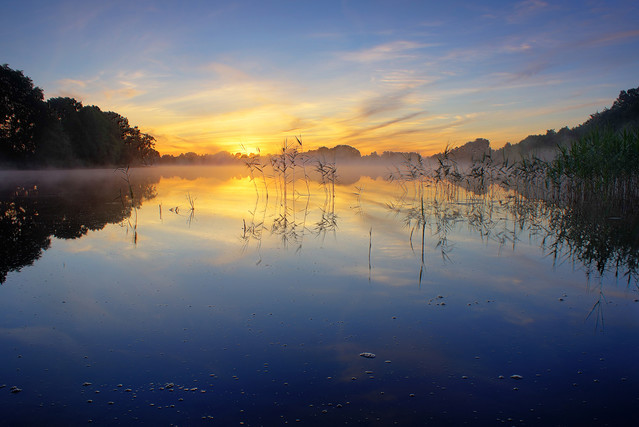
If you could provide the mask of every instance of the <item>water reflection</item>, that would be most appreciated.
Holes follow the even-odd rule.
[[[94,181],[81,175],[62,179],[51,173],[37,183],[24,175],[13,180],[3,194],[3,242],[8,221],[26,253],[29,245],[47,253],[30,268],[8,267],[0,305],[0,363],[5,367],[0,405],[8,425],[34,424],[56,407],[59,424],[102,423],[198,424],[215,420],[221,425],[275,425],[296,420],[308,425],[350,423],[366,425],[380,417],[379,424],[418,424],[429,418],[436,424],[488,424],[511,417],[528,423],[591,425],[594,418],[626,422],[637,397],[637,354],[636,287],[626,285],[624,274],[636,259],[636,241],[617,238],[612,231],[622,233],[621,220],[603,218],[611,233],[608,237],[588,235],[606,231],[589,212],[577,220],[577,211],[527,199],[517,191],[487,185],[480,191],[443,181],[392,181],[338,168],[337,180],[323,180],[309,171],[249,175],[246,169],[177,168],[98,172]],[[597,238],[607,243],[609,251],[587,249]],[[588,259],[609,260],[603,270],[595,260],[588,280]],[[618,261],[623,286],[615,286],[614,267]],[[605,310],[607,330],[593,334],[592,323],[600,328]],[[41,231],[30,244],[25,238],[35,229]],[[362,351],[377,354],[375,359],[361,358]],[[14,385],[24,390],[14,396],[9,390]],[[42,414],[32,411],[43,402]]]
[[[131,232],[133,243],[137,242],[139,208],[157,195],[156,185],[162,178],[167,184],[178,175],[182,194],[182,202],[159,202],[158,219],[166,218],[167,213],[183,218],[189,228],[195,218],[196,206],[203,200],[194,194],[236,194],[231,200],[217,199],[215,207],[224,209],[226,216],[242,218],[240,237],[244,252],[253,246],[259,255],[264,236],[275,237],[283,248],[302,249],[305,236],[309,235],[321,241],[339,231],[339,210],[353,212],[365,222],[388,223],[384,210],[407,230],[407,243],[419,261],[418,283],[421,287],[429,249],[436,249],[442,262],[450,262],[457,243],[450,238],[452,232],[464,225],[482,240],[498,242],[500,247],[514,250],[518,242],[534,239],[557,265],[566,262],[583,266],[588,276],[611,274],[635,285],[638,281],[639,227],[638,215],[622,218],[612,216],[609,211],[591,206],[581,207],[566,207],[524,197],[518,191],[495,185],[483,185],[478,189],[423,178],[395,180],[363,177],[353,180],[353,169],[344,170],[350,185],[341,186],[335,166],[320,164],[316,171],[286,177],[280,169],[278,175],[267,175],[261,168],[259,177],[252,170],[250,180],[237,169],[153,169],[133,172],[108,170],[85,172],[3,173],[0,204],[0,224],[3,240],[0,274],[0,282],[4,282],[7,273],[31,264],[51,245],[51,237],[66,239],[80,238],[89,231],[101,230],[107,224],[121,224]],[[369,253],[373,251],[373,225],[360,228],[368,235]],[[211,182],[205,184],[201,178],[208,175]],[[248,209],[245,203],[252,199],[254,204]],[[340,189],[340,197],[336,196],[336,184]],[[251,197],[249,185],[255,190]]]
[[[409,241],[413,250],[415,233],[421,237],[421,257],[423,270],[424,239],[426,228],[435,240],[435,246],[440,250],[442,259],[449,260],[454,244],[449,241],[448,234],[460,223],[464,223],[482,239],[490,239],[499,243],[501,247],[509,246],[514,250],[517,243],[523,240],[529,241],[533,238],[538,241],[543,252],[551,256],[555,264],[569,262],[576,266],[583,266],[589,278],[595,272],[599,278],[611,272],[616,278],[621,276],[628,284],[637,284],[639,279],[637,268],[639,253],[639,212],[629,212],[623,218],[615,216],[606,204],[567,205],[539,198],[527,198],[524,191],[495,184],[487,185],[483,182],[479,188],[471,185],[458,185],[421,177],[417,180],[401,181],[397,184],[400,190],[399,195],[387,204],[388,209],[400,218],[410,231]]]
[[[153,178],[148,175],[141,179],[131,180],[127,171],[99,170],[101,171],[74,171],[3,173],[0,188],[0,234],[2,238],[0,253],[0,283],[4,282],[9,271],[18,271],[23,267],[31,264],[41,256],[42,252],[50,247],[52,237],[63,239],[76,239],[86,235],[90,231],[102,230],[106,224],[121,223],[131,230],[136,240],[137,227],[136,218],[130,219],[142,203],[155,197],[155,185],[158,181],[158,177]]]

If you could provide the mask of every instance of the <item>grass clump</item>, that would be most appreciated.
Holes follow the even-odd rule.
[[[602,202],[612,204],[625,210],[633,206],[639,198],[639,130],[624,130],[617,132],[598,129],[576,141],[569,147],[560,148],[559,153],[549,169],[549,174],[553,182],[564,187],[563,193],[579,200],[601,199]]]

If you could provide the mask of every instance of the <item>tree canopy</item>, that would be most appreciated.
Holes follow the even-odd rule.
[[[12,70],[5,64],[0,67],[0,154],[13,161],[19,160],[32,154],[36,148],[36,129],[44,110],[43,105],[43,92],[39,87],[34,87],[33,82],[20,71]]]
[[[34,85],[31,79],[25,76],[22,71],[11,70],[6,64],[0,67],[0,164],[7,166],[29,167],[48,166],[60,167],[153,164],[159,157],[159,153],[155,149],[155,137],[141,131],[137,126],[131,126],[127,118],[115,112],[103,112],[98,106],[83,106],[82,103],[72,98],[64,97],[51,98],[45,102],[43,91]]]

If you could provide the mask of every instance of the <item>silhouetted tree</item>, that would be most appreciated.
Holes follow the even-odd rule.
[[[118,164],[122,148],[122,142],[119,129],[97,106],[86,106],[81,108],[78,114],[81,125],[79,134],[72,137],[72,142],[74,150],[80,159],[86,163],[92,165],[111,165]]]
[[[13,70],[6,63],[0,67],[0,156],[10,161],[24,161],[36,151],[36,128],[41,120],[46,109],[43,100],[44,96],[42,90],[34,86],[32,80],[24,75],[22,71]]]
[[[124,165],[147,164],[153,163],[159,159],[159,153],[154,149],[155,143],[155,138],[148,134],[141,132],[137,126],[131,127],[127,118],[120,115],[114,112],[106,112],[105,114],[109,119],[119,129],[120,138],[124,144],[119,159],[119,163]]]
[[[70,167],[74,166],[133,165],[153,163],[159,159],[159,154],[155,149],[155,138],[148,134],[141,132],[137,126],[132,127],[126,118],[114,112],[102,112],[98,106],[83,106],[82,103],[72,98],[64,97],[51,98],[45,104],[42,90],[34,86],[31,80],[20,71],[11,70],[5,63],[0,69],[0,162],[20,166],[55,166]]]
[[[590,133],[593,129],[602,128],[614,131],[620,130],[624,128],[632,128],[639,127],[639,88],[626,90],[621,91],[618,97],[610,108],[606,108],[602,111],[591,115],[587,121],[575,129],[580,136]]]

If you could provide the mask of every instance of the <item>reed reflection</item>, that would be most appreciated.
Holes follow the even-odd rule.
[[[497,162],[487,155],[469,164],[459,164],[444,153],[437,157],[437,165],[425,165],[421,158],[409,158],[388,177],[389,181],[397,183],[402,195],[388,205],[389,210],[402,215],[412,237],[415,229],[427,227],[437,238],[436,247],[451,249],[447,239],[448,233],[457,222],[464,221],[483,238],[495,240],[502,246],[509,244],[514,248],[523,235],[540,238],[542,250],[553,257],[555,263],[568,262],[583,265],[588,276],[596,272],[600,277],[610,273],[636,285],[639,279],[637,268],[639,252],[639,212],[630,201],[633,197],[616,198],[607,193],[589,193],[566,191],[566,185],[576,186],[571,182],[555,182],[551,164],[537,158],[525,159],[515,163]],[[444,251],[441,255],[446,259],[448,252]]]
[[[241,238],[244,250],[248,247],[251,241],[255,241],[259,252],[264,231],[268,230],[272,236],[277,236],[283,248],[294,246],[297,251],[301,251],[305,235],[310,232],[323,240],[327,233],[335,233],[337,226],[337,215],[335,211],[335,186],[338,175],[335,163],[322,158],[310,157],[303,151],[303,143],[299,137],[295,137],[295,141],[291,143],[286,139],[281,148],[281,152],[263,159],[258,156],[246,156],[245,163],[249,171],[250,178],[254,185],[256,196],[255,207],[249,211],[251,215],[248,221],[244,218]],[[312,196],[311,183],[319,184],[324,196],[323,205],[319,208],[320,216],[311,227],[307,223],[311,210],[310,205]],[[269,191],[275,189],[274,200]],[[266,225],[267,212],[271,223]],[[303,191],[299,190],[302,185]]]
[[[514,251],[517,243],[524,239],[538,241],[544,254],[552,257],[554,267],[567,262],[575,268],[584,268],[588,284],[594,279],[597,298],[587,316],[596,318],[596,328],[603,327],[603,312],[606,302],[603,285],[605,278],[609,276],[639,288],[638,260],[639,256],[639,213],[625,199],[613,203],[608,194],[575,197],[573,193],[565,193],[553,183],[549,183],[548,163],[535,159],[514,164],[493,164],[489,157],[462,168],[443,154],[439,159],[437,167],[430,169],[418,159],[407,159],[403,166],[390,174],[388,180],[397,184],[398,196],[387,204],[387,209],[402,220],[403,224],[409,231],[410,249],[415,252],[414,236],[419,235],[420,266],[418,280],[420,287],[425,267],[426,230],[434,241],[431,246],[440,250],[443,261],[449,261],[454,244],[449,239],[450,233],[460,224],[465,224],[483,240],[489,239],[498,243],[501,249],[507,245]]]

